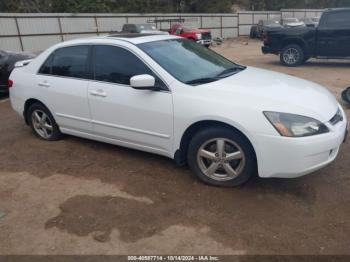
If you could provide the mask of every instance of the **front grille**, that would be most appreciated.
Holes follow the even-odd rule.
[[[336,114],[335,114],[329,122],[333,125],[335,125],[340,122],[344,120],[342,119],[344,119],[340,110],[339,108]]]
[[[207,32],[209,33],[202,33],[202,39],[205,40],[211,40],[211,33]]]

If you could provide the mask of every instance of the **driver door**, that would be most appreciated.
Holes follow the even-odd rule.
[[[121,47],[105,45],[95,45],[93,52],[93,63],[94,81],[89,82],[88,93],[89,101],[91,112],[93,131],[96,135],[104,137],[114,143],[129,147],[162,154],[167,156],[172,147],[173,127],[173,110],[172,95],[165,85],[140,58],[130,51]],[[163,85],[164,89],[160,91],[142,90],[133,89],[130,85],[130,77],[142,74],[147,74],[155,76],[157,85]]]

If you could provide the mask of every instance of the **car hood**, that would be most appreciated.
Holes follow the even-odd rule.
[[[209,94],[214,97],[220,96],[220,100],[241,105],[241,107],[254,108],[260,111],[273,111],[297,114],[312,117],[320,121],[325,122],[329,121],[335,114],[338,109],[338,103],[334,96],[325,88],[315,83],[284,74],[252,67],[247,67],[245,70],[232,76],[204,85],[213,93]]]
[[[210,30],[202,29],[191,29],[189,30],[184,31],[187,33],[210,33],[211,31]]]

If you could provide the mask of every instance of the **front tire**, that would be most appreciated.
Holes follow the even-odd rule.
[[[35,103],[28,108],[27,115],[28,122],[32,129],[35,134],[40,138],[47,141],[55,141],[61,139],[62,135],[56,122],[49,110],[43,105],[39,103]]]
[[[201,181],[209,185],[225,187],[231,187],[238,186],[246,182],[252,176],[256,173],[256,159],[254,150],[247,138],[233,129],[221,127],[213,127],[200,130],[192,139],[189,145],[188,153],[187,157],[189,166]]]
[[[301,65],[304,62],[305,56],[303,49],[298,45],[292,44],[284,47],[280,55],[280,60],[282,64],[289,67],[293,67]]]

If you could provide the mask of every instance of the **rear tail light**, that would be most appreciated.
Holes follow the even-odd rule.
[[[13,81],[9,79],[7,81],[7,87],[10,88],[13,86]]]
[[[262,41],[265,43],[263,44],[267,44],[269,42],[268,35],[266,31],[264,31],[262,35]]]

